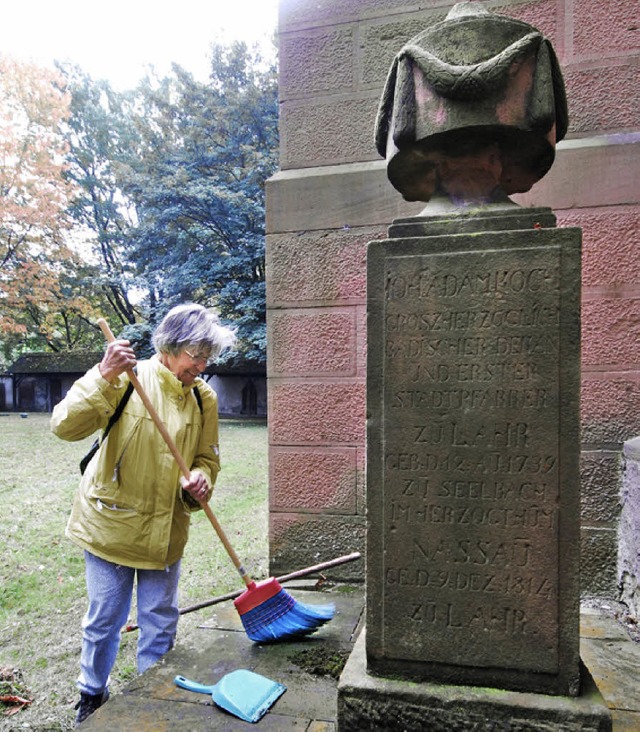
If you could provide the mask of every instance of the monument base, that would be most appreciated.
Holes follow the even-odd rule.
[[[610,732],[612,728],[611,715],[586,668],[581,668],[581,696],[567,697],[507,691],[497,689],[414,682],[373,676],[367,673],[364,630],[357,641],[340,678],[338,688],[338,730],[349,732],[356,730],[425,730],[429,732],[495,732],[548,732],[551,728],[568,732]]]

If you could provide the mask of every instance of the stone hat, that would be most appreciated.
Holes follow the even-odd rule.
[[[438,156],[465,156],[497,145],[502,168],[500,186],[505,194],[525,192],[549,171],[554,159],[556,142],[565,136],[569,122],[564,84],[558,62],[550,42],[538,31],[527,23],[491,13],[478,2],[464,2],[453,7],[444,21],[433,25],[409,41],[394,58],[381,99],[376,122],[375,140],[378,151],[387,160],[387,174],[392,184],[410,201],[428,201],[437,188],[437,181],[432,173]]]

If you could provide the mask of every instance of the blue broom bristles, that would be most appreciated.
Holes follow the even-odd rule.
[[[334,617],[335,611],[334,605],[312,606],[306,605],[297,601],[288,593],[284,590],[280,590],[277,594],[240,616],[247,635],[255,642],[265,643],[309,635]]]

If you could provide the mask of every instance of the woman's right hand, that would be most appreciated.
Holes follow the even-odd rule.
[[[109,343],[102,360],[99,365],[99,371],[103,378],[110,382],[118,376],[128,370],[134,368],[137,362],[135,354],[128,340],[116,340]]]

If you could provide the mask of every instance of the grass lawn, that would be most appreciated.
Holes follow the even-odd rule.
[[[0,559],[0,694],[15,693],[33,700],[32,704],[10,717],[5,714],[13,708],[0,704],[0,730],[72,730],[81,640],[81,620],[85,610],[84,567],[81,550],[64,537],[64,529],[79,476],[78,463],[93,441],[92,437],[76,443],[64,443],[49,432],[49,414],[29,414],[27,418],[14,414],[0,416],[0,534],[3,550]],[[220,429],[222,467],[211,504],[230,541],[253,577],[262,578],[268,575],[267,504],[267,425],[222,419]],[[244,587],[205,515],[201,511],[193,516],[190,538],[183,561],[180,589],[180,608]],[[135,675],[136,632],[123,634],[121,650],[112,675],[111,689],[116,692]],[[177,641],[203,620],[205,610],[181,616]],[[131,619],[135,623],[135,607]]]

